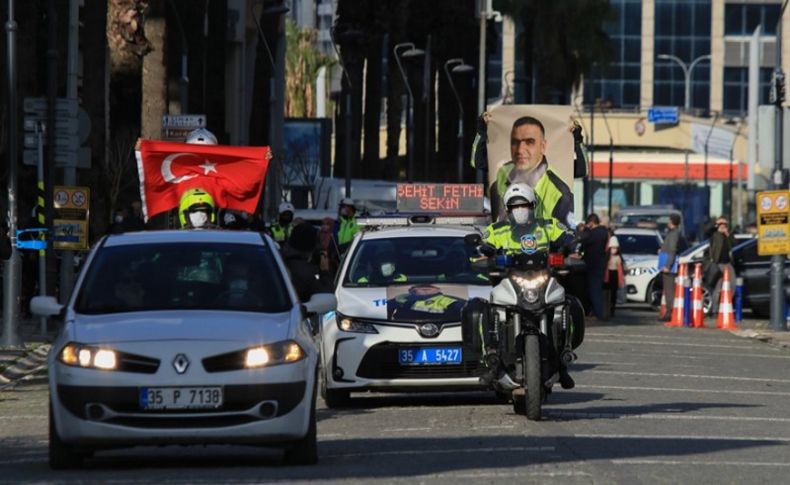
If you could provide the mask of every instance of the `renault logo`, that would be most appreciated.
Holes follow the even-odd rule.
[[[178,374],[184,374],[186,371],[190,363],[187,357],[183,354],[178,354],[175,358],[173,362],[173,366]]]
[[[422,336],[427,337],[435,337],[439,334],[440,330],[438,326],[433,323],[422,324],[419,328],[419,332]]]

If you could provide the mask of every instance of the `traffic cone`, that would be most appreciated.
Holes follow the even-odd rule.
[[[684,282],[686,270],[686,265],[680,263],[675,283],[675,292],[672,312],[671,321],[665,324],[665,326],[672,327],[684,327]]]
[[[733,330],[737,329],[734,323],[734,315],[732,303],[732,294],[729,267],[725,266],[724,270],[720,297],[719,310],[717,322],[717,328],[727,330]]]
[[[692,326],[695,328],[704,328],[703,296],[702,286],[701,282],[702,276],[702,263],[696,263],[694,272],[692,290]]]

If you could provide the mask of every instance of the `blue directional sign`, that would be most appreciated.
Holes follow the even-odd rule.
[[[648,117],[647,115],[648,122],[659,124],[677,124],[679,119],[678,108],[676,107],[652,107],[648,109]]]

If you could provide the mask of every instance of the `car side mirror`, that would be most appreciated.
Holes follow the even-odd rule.
[[[63,316],[65,310],[65,306],[59,303],[55,297],[49,296],[35,296],[30,303],[30,310],[34,315],[46,317]]]
[[[323,314],[335,310],[337,305],[337,300],[334,294],[330,293],[317,293],[311,297],[311,299],[303,305],[306,314]]]

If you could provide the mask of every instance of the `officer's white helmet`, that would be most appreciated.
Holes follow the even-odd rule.
[[[527,203],[536,204],[536,198],[534,190],[527,184],[521,183],[510,185],[506,191],[503,198],[504,203],[506,207]]]
[[[292,204],[287,202],[284,202],[279,205],[278,210],[279,213],[282,213],[290,211],[291,213],[295,213],[295,209]]]
[[[346,206],[355,207],[355,205],[353,199],[349,198],[344,198],[340,201],[339,205],[342,206]]]
[[[218,143],[216,136],[211,132],[204,128],[199,128],[194,130],[188,134],[186,139],[186,143],[195,144],[213,145],[217,145]]]

